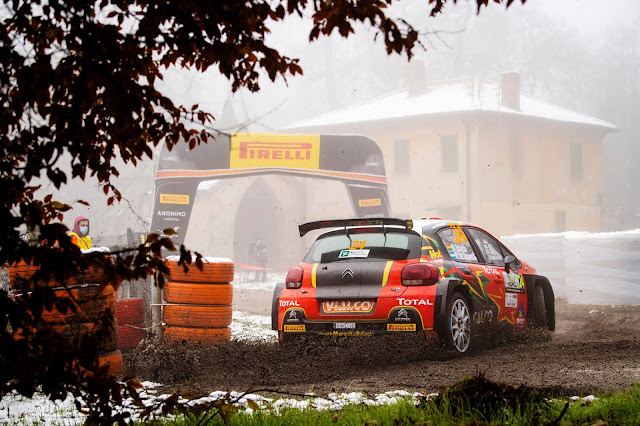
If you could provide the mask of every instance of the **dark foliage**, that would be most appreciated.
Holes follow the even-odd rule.
[[[337,31],[345,37],[354,32],[354,23],[367,23],[384,39],[387,52],[411,55],[418,42],[418,32],[403,20],[386,16],[389,0],[299,0],[277,1],[118,0],[79,1],[67,0],[3,0],[0,22],[0,266],[24,261],[40,268],[32,278],[16,283],[22,298],[0,290],[0,398],[13,389],[28,397],[38,389],[53,398],[64,398],[68,391],[90,403],[89,420],[96,422],[124,421],[124,417],[109,410],[109,400],[120,401],[124,395],[135,395],[136,384],[133,379],[120,384],[96,366],[95,338],[69,342],[41,321],[42,311],[74,309],[68,299],[58,300],[46,284],[53,281],[66,285],[76,276],[94,268],[102,271],[101,285],[117,288],[121,281],[156,276],[161,287],[166,266],[162,262],[162,250],[174,250],[169,229],[162,235],[150,234],[146,244],[109,256],[83,253],[66,238],[67,228],[59,223],[72,207],[47,195],[36,195],[41,177],[59,188],[73,178],[96,178],[110,205],[122,197],[110,178],[119,175],[114,163],[117,158],[134,165],[146,156],[152,157],[152,147],[165,142],[170,148],[180,139],[188,140],[191,148],[212,136],[201,125],[210,125],[214,117],[195,106],[175,105],[154,86],[165,68],[174,65],[203,71],[213,66],[230,79],[233,90],[243,87],[258,92],[261,72],[273,80],[303,73],[297,59],[284,56],[264,41],[270,24],[293,15],[310,14],[314,22],[308,40]],[[191,264],[191,253],[183,247],[179,248],[183,265]],[[429,0],[436,15],[447,0]],[[489,0],[476,0],[479,8]],[[493,0],[508,5],[513,0]],[[103,329],[111,326],[105,317]]]
[[[475,376],[469,377],[446,389],[430,402],[443,409],[446,400],[448,409],[452,410],[455,417],[457,408],[471,409],[481,421],[490,422],[496,418],[500,418],[499,414],[505,410],[522,413],[530,406],[534,406],[539,410],[537,418],[541,418],[543,414],[547,414],[550,409],[548,402],[549,395],[539,390],[523,385],[516,387],[487,379],[482,372]]]

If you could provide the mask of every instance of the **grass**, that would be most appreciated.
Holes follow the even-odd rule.
[[[318,410],[311,408],[302,409],[289,408],[276,411],[267,409],[257,410],[253,413],[239,412],[231,415],[226,424],[266,426],[287,425],[386,425],[394,426],[407,425],[625,425],[640,425],[640,385],[636,384],[626,391],[615,394],[605,394],[592,398],[557,398],[540,393],[534,389],[521,386],[517,388],[500,383],[491,382],[481,375],[466,379],[433,398],[416,401],[409,399],[385,406],[349,405],[340,410]],[[203,424],[226,425],[221,416],[208,412],[201,416],[181,416],[157,423],[165,425],[182,425]]]
[[[571,403],[572,407],[567,412],[563,418],[568,424],[591,424],[626,425],[640,425],[640,384],[636,383],[632,388],[623,393],[603,395],[591,401],[582,401],[575,403]]]
[[[224,398],[195,410],[168,417],[161,416],[135,424],[173,425],[177,426],[203,424],[226,426],[231,425],[272,426],[289,425],[387,425],[391,426],[412,425],[640,425],[640,383],[623,392],[579,398],[558,397],[527,386],[514,387],[503,383],[490,381],[480,374],[463,380],[433,397],[396,397],[397,402],[384,405],[368,405],[364,403],[346,404],[341,409],[317,408],[321,405],[310,398],[294,401],[307,408],[291,408],[286,399],[271,399],[267,398],[251,400],[241,408]],[[36,409],[31,418],[13,419],[10,424],[37,425],[80,424],[83,418],[74,418],[67,412],[52,416]],[[360,398],[370,404],[372,400],[368,398]]]

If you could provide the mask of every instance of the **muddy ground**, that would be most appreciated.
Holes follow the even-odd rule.
[[[640,384],[640,307],[600,307],[572,305],[556,301],[557,331],[551,335],[528,333],[486,341],[469,355],[457,356],[444,352],[439,346],[408,338],[360,338],[339,342],[323,340],[292,347],[282,347],[276,343],[246,343],[234,342],[212,347],[202,347],[183,345],[169,348],[144,345],[125,355],[125,372],[135,374],[139,379],[163,383],[166,391],[207,393],[217,390],[241,391],[267,389],[296,393],[312,392],[321,396],[334,392],[362,391],[370,395],[398,389],[428,393],[440,390],[459,381],[466,376],[482,373],[489,379],[515,385],[526,385],[551,391],[555,394],[569,396],[627,389],[635,382]],[[270,295],[265,292],[243,292],[234,295],[235,309],[266,315],[270,307]]]

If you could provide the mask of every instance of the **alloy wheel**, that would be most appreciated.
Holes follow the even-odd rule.
[[[463,299],[459,298],[452,304],[450,319],[450,331],[453,344],[457,351],[461,353],[465,352],[469,346],[471,337],[470,328],[470,314],[467,305]]]

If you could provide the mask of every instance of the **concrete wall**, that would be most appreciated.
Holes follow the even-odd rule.
[[[540,275],[547,276],[552,283],[556,297],[566,298],[568,303],[592,305],[640,305],[640,230],[608,233],[586,233],[572,232],[552,234],[515,235],[500,238],[514,253],[532,265]]]

